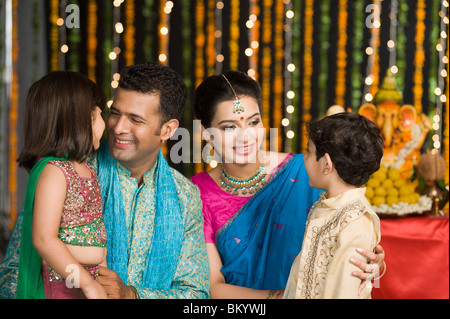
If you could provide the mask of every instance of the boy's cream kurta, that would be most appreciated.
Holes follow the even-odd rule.
[[[351,275],[352,271],[361,270],[349,262],[350,257],[358,258],[365,261],[363,257],[356,252],[357,247],[373,250],[381,238],[379,217],[373,211],[365,196],[365,188],[358,188],[346,192],[336,197],[327,199],[325,193],[321,194],[321,198],[313,206],[307,220],[306,229],[301,251],[294,261],[283,298],[315,299],[328,298],[328,299],[371,298],[371,285],[367,285],[359,297],[357,293],[361,280]]]

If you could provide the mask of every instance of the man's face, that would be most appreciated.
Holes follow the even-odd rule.
[[[111,156],[117,160],[130,170],[146,171],[150,169],[156,158],[161,145],[160,126],[160,116],[159,111],[160,98],[158,94],[147,94],[118,88],[116,92],[107,121],[108,142]]]

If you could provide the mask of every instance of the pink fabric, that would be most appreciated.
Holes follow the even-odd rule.
[[[191,181],[199,187],[203,206],[204,224],[204,234],[206,243],[215,243],[215,236],[218,230],[244,205],[254,196],[243,197],[231,194],[220,188],[210,176],[207,172],[201,172],[192,177]],[[295,154],[291,153],[273,170],[271,175],[276,172],[278,168],[282,166],[288,158]]]
[[[59,281],[50,281],[49,273],[48,269],[48,265],[42,265],[42,275],[45,297],[47,299],[86,299],[80,288],[67,288],[65,280]]]
[[[252,196],[246,197],[242,197],[231,194],[221,189],[209,175],[207,172],[201,172],[192,177],[191,181],[199,187],[200,192],[203,205],[204,225],[204,229],[205,241],[208,243],[215,243],[215,235],[219,228],[223,226],[229,218],[245,204]]]

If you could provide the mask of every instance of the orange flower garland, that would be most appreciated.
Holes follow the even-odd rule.
[[[203,0],[197,0],[195,8],[195,17],[196,15],[195,24],[195,64],[194,68],[195,80],[195,88],[198,87],[205,77],[204,64],[205,63],[203,54],[206,41],[206,38],[203,29],[205,21],[205,8]],[[204,171],[204,164],[201,159],[194,158],[194,169],[195,173],[198,173]],[[192,137],[197,141],[202,140],[201,134],[197,134],[199,135]]]
[[[371,31],[371,35],[372,39],[370,44],[373,50],[373,52],[369,58],[372,63],[371,73],[373,81],[371,85],[370,92],[373,98],[378,90],[380,69],[379,64],[379,58],[380,36],[380,29],[381,25],[378,25],[378,27],[372,26]],[[381,14],[381,4],[380,0],[374,0],[373,3],[380,8],[380,16]],[[377,22],[381,24],[381,20]]]
[[[270,48],[270,44],[272,40],[272,24],[271,17],[273,0],[263,0],[263,20],[262,24],[263,28],[262,33],[262,61],[261,78],[262,100],[262,117],[263,123],[266,128],[270,127],[269,120],[270,102],[271,86],[270,82],[271,72],[270,65],[271,67],[271,57],[272,53]],[[266,132],[266,141],[270,141],[270,136],[269,132]]]
[[[51,0],[50,7],[50,13],[49,17],[50,27],[50,61],[49,65],[50,71],[54,71],[59,69],[59,32],[57,22],[59,18],[59,0]]]
[[[96,0],[90,0],[88,4],[88,17],[87,40],[87,60],[88,76],[92,81],[96,82],[96,67],[97,63],[96,59],[97,39],[96,35],[97,27],[97,5]]]
[[[230,37],[229,41],[230,61],[230,69],[234,70],[238,70],[239,48],[239,39],[240,35],[239,18],[240,13],[239,4],[239,0],[231,0],[230,17]]]
[[[417,4],[416,15],[417,20],[416,27],[416,31],[415,38],[416,48],[414,60],[415,69],[413,77],[414,84],[413,91],[414,100],[414,105],[418,114],[422,113],[423,79],[423,68],[425,60],[425,54],[423,45],[425,37],[425,33],[426,25],[425,27],[426,5],[425,0],[418,0]]]
[[[258,67],[259,37],[260,20],[257,18],[260,13],[260,8],[257,0],[250,0],[250,18],[253,18],[253,25],[249,33],[249,43],[252,50],[252,54],[249,58],[249,68],[255,72],[251,75],[257,82],[259,77],[258,71]]]
[[[216,56],[215,41],[215,28],[216,30],[215,21],[215,0],[208,0],[208,8],[207,13],[208,23],[206,27],[206,31],[207,35],[206,40],[206,62],[207,76],[213,75],[215,71]]]
[[[283,1],[275,1],[275,11],[274,34],[275,61],[274,66],[273,96],[273,127],[277,129],[278,133],[278,141],[271,141],[271,145],[277,147],[272,149],[276,151],[281,151],[282,147],[282,133],[281,127],[283,100],[283,79],[284,71],[283,73],[284,50],[284,36],[283,32],[284,20],[284,5]]]
[[[347,7],[347,0],[339,0],[338,24],[337,57],[336,87],[336,91],[335,104],[345,107],[346,80],[347,55],[346,51],[347,39],[347,20],[348,16]]]
[[[449,169],[448,171],[449,165],[449,96],[449,64],[447,61],[446,67],[447,74],[446,79],[446,96],[445,109],[443,113],[441,118],[442,118],[444,123],[443,130],[444,157],[446,164],[447,170],[445,170],[445,179],[447,186],[449,183]],[[446,55],[448,61],[449,55],[449,47],[447,42],[447,46]],[[446,213],[449,214],[449,203],[446,206]]]
[[[311,78],[313,71],[313,59],[312,55],[313,37],[313,30],[314,0],[305,0],[304,19],[304,42],[303,71],[303,94],[302,98],[303,102],[303,115],[302,117],[303,121],[301,131],[301,146],[300,153],[306,153],[307,151],[306,124],[311,121],[311,114],[310,112],[312,100],[311,91]]]
[[[135,15],[134,17],[135,7],[135,0],[127,0],[125,8],[125,18],[126,26],[124,34],[124,38],[125,48],[124,56],[125,62],[127,66],[134,64],[135,54],[135,27],[134,23]]]
[[[18,154],[17,149],[18,140],[17,129],[18,116],[19,98],[18,64],[19,47],[18,46],[18,0],[12,0],[12,19],[13,23],[12,30],[12,77],[11,100],[9,119],[9,184],[10,206],[10,229],[12,230],[15,224],[17,217],[18,210],[17,207],[17,168],[16,159]]]

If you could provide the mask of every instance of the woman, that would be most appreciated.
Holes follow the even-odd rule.
[[[200,188],[205,220],[204,230],[210,266],[211,286],[211,298],[281,298],[293,262],[301,248],[307,215],[310,207],[319,197],[320,190],[310,188],[302,154],[290,154],[260,150],[265,134],[260,111],[261,101],[261,90],[258,83],[243,73],[236,71],[230,71],[220,75],[212,76],[204,80],[196,90],[194,107],[197,118],[201,121],[204,139],[214,148],[214,155],[220,164],[209,171],[196,174],[191,180]],[[377,254],[363,251],[362,255],[379,265],[383,265],[384,253],[380,245]],[[364,271],[367,266],[362,256],[354,256],[354,264]],[[358,272],[356,276],[364,281],[370,274]]]

